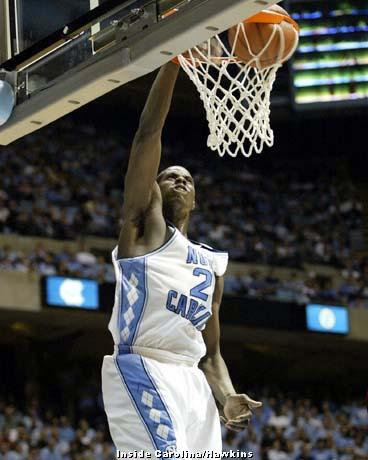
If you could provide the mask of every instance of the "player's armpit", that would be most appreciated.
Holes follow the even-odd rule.
[[[123,215],[123,221],[120,232],[118,246],[118,254],[120,258],[127,257],[134,257],[138,255],[142,255],[161,246],[164,242],[166,231],[166,225],[162,211],[162,199],[161,192],[156,181],[153,186],[150,203],[147,210],[134,218],[132,214],[128,216]]]

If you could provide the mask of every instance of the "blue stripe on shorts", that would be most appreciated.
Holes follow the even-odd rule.
[[[148,433],[155,449],[163,452],[176,450],[176,439],[172,421],[166,406],[158,390],[145,365],[142,357],[137,354],[125,354],[116,356],[116,363],[124,383]]]

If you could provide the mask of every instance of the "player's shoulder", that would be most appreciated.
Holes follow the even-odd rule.
[[[220,250],[216,249],[209,245],[202,242],[200,242],[190,239],[189,241],[193,244],[205,250],[215,254],[226,254],[227,256],[227,252],[225,251]]]

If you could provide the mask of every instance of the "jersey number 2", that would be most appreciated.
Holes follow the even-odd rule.
[[[211,286],[212,282],[212,276],[211,272],[205,269],[197,267],[193,271],[193,275],[198,277],[200,276],[204,276],[205,280],[200,283],[192,288],[190,291],[190,295],[193,297],[198,298],[205,301],[208,299],[208,294],[204,293],[203,291],[210,286]]]

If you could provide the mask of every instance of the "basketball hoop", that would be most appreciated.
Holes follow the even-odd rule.
[[[289,16],[266,10],[248,19],[229,30],[228,41],[233,44],[228,45],[225,38],[218,35],[204,43],[178,56],[179,63],[197,88],[205,109],[210,133],[208,137],[207,145],[212,150],[217,152],[221,157],[227,153],[234,158],[240,153],[246,157],[250,157],[253,152],[260,153],[265,144],[269,147],[273,145],[273,132],[270,126],[270,96],[277,71],[284,61],[290,58],[296,48],[298,40],[298,26]],[[273,24],[273,30],[264,47],[256,55],[252,50],[250,38],[245,30],[248,23]],[[270,65],[266,65],[262,57],[267,49],[276,39],[278,44],[277,54]],[[291,47],[286,47],[284,32],[282,26],[283,20],[292,25],[295,36]],[[248,61],[241,60],[237,54],[238,45],[240,41],[247,46]]]

